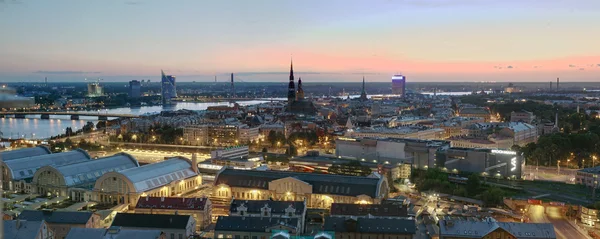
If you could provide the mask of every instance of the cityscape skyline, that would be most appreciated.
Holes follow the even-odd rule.
[[[447,1],[443,0],[358,2],[350,4],[340,1],[317,2],[263,1],[259,4],[240,1],[222,2],[206,2],[184,1],[179,4],[162,4],[156,1],[117,1],[110,4],[96,3],[85,4],[67,0],[46,2],[16,1],[0,1],[0,24],[7,33],[0,50],[0,81],[35,82],[48,77],[50,82],[81,81],[85,78],[102,78],[108,81],[124,81],[144,79],[161,80],[156,72],[161,69],[178,77],[178,81],[213,81],[216,74],[224,82],[232,71],[245,82],[286,81],[288,59],[293,56],[298,76],[305,75],[305,82],[361,82],[363,73],[369,82],[388,81],[393,74],[406,74],[413,82],[460,81],[551,81],[557,77],[572,82],[595,81],[600,70],[600,48],[591,47],[600,34],[590,30],[600,18],[600,2],[582,0],[577,2],[558,0],[541,3],[534,1]],[[178,18],[151,17],[159,15],[174,16]]]

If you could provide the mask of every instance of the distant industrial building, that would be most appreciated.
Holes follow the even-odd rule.
[[[134,80],[133,80],[129,82],[129,97],[132,98],[140,98],[141,96],[141,85],[140,81]]]
[[[90,83],[87,85],[88,93],[88,97],[99,97],[104,95],[104,89],[102,85],[98,82],[92,82],[94,83]]]
[[[443,150],[450,147],[450,142],[439,140],[425,140],[396,138],[340,138],[336,140],[336,156],[352,158],[369,161],[373,161],[377,163],[388,163],[394,165],[399,164],[410,164],[414,167],[418,168],[431,167],[435,167],[435,156],[438,151]]]
[[[16,95],[16,91],[14,89],[2,87],[1,89],[0,87],[0,109],[18,109],[27,108],[31,107],[35,105],[35,101],[34,98],[30,97],[21,97]]]
[[[406,77],[402,75],[394,75],[392,78],[392,94],[397,95],[404,97],[406,96]]]
[[[514,151],[503,150],[485,149],[459,148],[450,148],[444,151],[437,152],[437,165],[445,171],[452,173],[458,173],[463,172],[476,173],[484,176],[515,179],[521,179],[525,162],[522,155]]]
[[[163,71],[161,71],[161,90],[162,102],[164,105],[173,104],[172,99],[177,97],[176,86],[176,77],[171,75],[165,75]]]

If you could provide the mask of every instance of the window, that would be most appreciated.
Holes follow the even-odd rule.
[[[258,239],[257,236],[252,236],[252,239]]]
[[[179,235],[178,239],[183,239],[183,234],[179,234]]]
[[[170,236],[171,239],[175,239],[175,237],[174,233],[171,233]]]
[[[232,235],[226,235],[226,238],[233,238]]]
[[[244,236],[243,239],[249,239],[249,236]]]
[[[216,238],[220,239],[224,238],[223,234],[218,234],[218,237]]]
[[[240,239],[240,235],[235,235],[234,239],[235,238],[236,239]]]

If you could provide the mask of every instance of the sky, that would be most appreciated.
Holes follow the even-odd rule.
[[[230,72],[236,73],[236,80],[249,82],[272,81],[287,81],[291,58],[297,75],[307,82],[361,81],[363,76],[369,81],[390,81],[393,74],[404,74],[409,82],[474,81],[500,81],[507,82],[552,81],[558,77],[564,82],[600,81],[600,1],[596,0],[298,0],[112,0],[92,1],[70,0],[0,0],[0,81],[7,82],[43,81],[45,76],[51,81],[81,81],[99,78],[109,81],[123,81],[147,79],[159,81],[161,68],[167,74],[177,75],[177,81],[213,81],[216,75],[219,81],[226,81]]]

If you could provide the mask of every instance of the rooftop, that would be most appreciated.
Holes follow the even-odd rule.
[[[416,223],[414,219],[392,218],[365,218],[363,217],[355,219],[349,219],[342,217],[326,217],[323,229],[326,231],[345,232],[376,233],[381,234],[381,233],[390,234],[415,234],[416,230]]]
[[[331,215],[357,216],[364,216],[368,215],[377,216],[390,217],[388,216],[397,217],[405,217],[408,215],[407,208],[401,205],[389,204],[352,204],[336,203],[331,204]]]
[[[147,230],[125,229],[121,229],[121,227],[111,227],[107,229],[101,228],[71,228],[69,232],[66,237],[66,239],[79,239],[83,238],[88,239],[159,239],[162,233],[160,230]]]
[[[4,228],[3,235],[5,239],[28,239],[35,238],[40,233],[43,222],[41,221],[12,220],[3,220]]]
[[[180,215],[158,214],[145,214],[123,213],[118,213],[115,217],[111,226],[139,228],[149,228],[172,229],[186,229],[188,224],[189,220],[192,219],[190,215]]]
[[[242,206],[247,208],[246,211],[248,213],[261,213],[261,209],[264,207],[267,207],[271,209],[271,213],[283,214],[287,208],[291,208],[295,209],[295,214],[302,214],[305,208],[305,204],[304,201],[283,201],[261,200],[233,200],[230,206],[230,212],[234,213],[238,211],[238,207]]]
[[[92,212],[74,211],[52,211],[42,210],[44,211],[36,210],[25,210],[17,217],[21,220],[36,221],[41,221],[43,220],[49,223],[62,224],[85,224],[89,221],[93,214]]]
[[[121,174],[130,180],[135,187],[137,192],[144,192],[154,188],[160,187],[166,185],[171,182],[176,180],[180,180],[191,177],[197,176],[197,173],[193,171],[191,163],[189,160],[181,157],[171,158],[167,160],[156,163],[144,165],[144,166],[127,169],[119,172]]]
[[[51,166],[46,167],[51,167],[60,172],[64,178],[66,185],[69,186],[78,185],[88,183],[94,183],[99,177],[108,172],[119,171],[132,168],[139,167],[139,164],[135,158],[128,154],[124,153],[119,153],[112,156],[100,158],[95,160],[87,161],[55,167]]]
[[[140,197],[135,208],[147,209],[154,208],[164,209],[181,210],[204,210],[205,207],[208,200],[208,198],[186,198],[164,197]]]
[[[15,159],[24,158],[42,155],[51,154],[51,151],[45,146],[36,146],[38,147],[20,149],[12,150],[7,150],[0,152],[0,160],[7,161]]]
[[[483,221],[441,220],[439,221],[440,229],[440,236],[446,237],[483,238],[485,236],[498,229],[502,229],[517,238],[528,238],[537,239],[546,238],[551,239],[556,238],[555,230],[551,223],[524,223],[502,222]]]
[[[38,169],[44,166],[59,166],[76,163],[83,162],[92,160],[87,152],[81,149],[77,149],[72,151],[60,153],[50,154],[45,154],[37,156],[10,160],[4,162],[11,172],[13,180],[19,180],[28,178],[32,178]]]
[[[215,180],[215,185],[224,184],[234,187],[255,188],[268,189],[268,183],[274,180],[291,177],[312,185],[313,193],[324,194],[331,194],[352,196],[367,195],[377,199],[379,192],[379,184],[381,179],[377,178],[348,176],[322,174],[306,173],[283,171],[267,171],[239,170],[227,168],[218,174]]]
[[[284,226],[296,229],[298,225],[298,218],[283,218],[261,217],[236,217],[231,216],[227,217],[219,217],[215,227],[215,231],[233,231],[256,232],[266,232],[267,228],[278,226]]]

